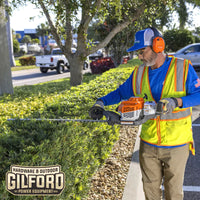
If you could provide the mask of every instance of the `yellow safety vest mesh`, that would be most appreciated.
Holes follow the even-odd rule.
[[[176,146],[188,143],[190,144],[190,149],[193,155],[195,154],[195,150],[193,146],[192,123],[191,119],[192,109],[190,108],[176,108],[171,114],[163,115],[157,117],[149,120],[142,125],[141,135],[140,136],[142,140],[148,143],[153,144],[159,146]],[[172,57],[172,59],[166,76],[164,81],[161,95],[161,99],[165,98],[174,97],[181,97],[186,96],[186,88],[185,88],[188,70],[190,61]],[[145,101],[155,101],[152,95],[150,86],[148,72],[150,68],[143,65],[135,69],[133,76],[133,90],[134,96],[138,96],[143,98],[146,97]]]

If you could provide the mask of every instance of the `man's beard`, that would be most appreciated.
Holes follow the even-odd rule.
[[[153,51],[149,59],[141,59],[141,60],[144,64],[146,66],[151,66],[155,65],[157,57],[157,54],[154,52]]]

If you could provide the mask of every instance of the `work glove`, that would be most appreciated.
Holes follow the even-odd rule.
[[[90,117],[95,120],[98,120],[102,118],[103,116],[104,108],[104,104],[102,100],[97,100],[95,104],[90,108],[89,113]]]
[[[177,107],[178,107],[178,102],[176,98],[170,97],[172,98],[165,98],[160,100],[157,104],[156,110],[156,114],[160,115],[161,114],[167,114],[172,113],[173,110]]]
[[[121,116],[118,114],[112,111],[104,111],[104,115],[106,116],[107,122],[109,125],[120,124],[120,122]]]

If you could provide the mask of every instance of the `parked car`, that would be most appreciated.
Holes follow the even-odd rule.
[[[49,69],[52,70],[56,69],[55,70],[60,74],[63,73],[66,67],[69,69],[70,69],[70,66],[68,61],[65,56],[62,52],[60,48],[55,48],[53,49],[52,50],[50,55],[48,55],[36,56],[36,66],[39,67],[40,67],[40,71],[43,73],[47,73]],[[84,64],[84,68],[82,69],[87,69],[88,67],[88,60],[86,60]],[[72,52],[75,53],[76,49],[72,48]]]
[[[40,46],[39,45],[35,43],[36,44],[28,44],[28,52],[33,53],[38,53],[42,51]]]
[[[24,53],[27,53],[28,52],[27,45],[23,43],[20,43],[20,51]]]
[[[176,57],[187,59],[189,59],[192,63],[195,69],[196,70],[200,70],[200,43],[196,43],[188,45],[187,46],[179,50],[175,53],[169,53],[169,55],[174,55]]]
[[[103,49],[100,49],[98,50],[94,53],[89,55],[89,59],[91,60],[95,60],[103,57]]]

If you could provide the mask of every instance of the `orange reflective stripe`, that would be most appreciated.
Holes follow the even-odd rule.
[[[157,116],[157,124],[156,122],[157,128],[157,133],[158,141],[158,145],[162,144],[161,143],[161,138],[160,125],[160,116]]]
[[[136,83],[137,76],[138,70],[139,67],[136,67],[134,71],[132,84],[133,92],[134,96],[137,96]]]
[[[194,144],[191,140],[191,142],[189,142],[189,148],[193,156],[194,154],[195,156],[195,151]]]

